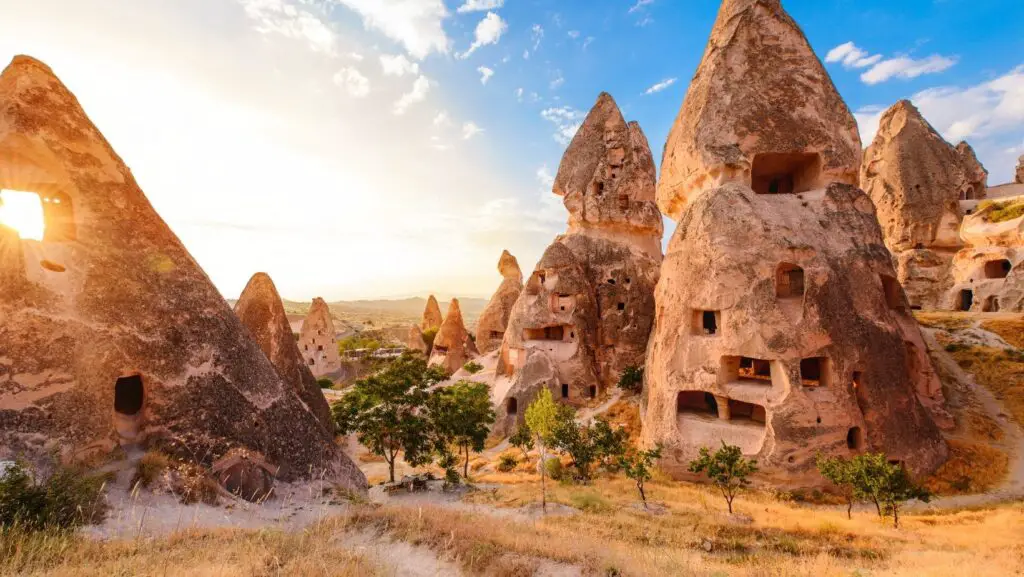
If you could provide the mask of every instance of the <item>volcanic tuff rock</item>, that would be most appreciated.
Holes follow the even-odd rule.
[[[581,404],[616,382],[623,368],[642,365],[654,309],[653,292],[658,279],[661,251],[662,222],[654,201],[655,172],[647,141],[636,122],[627,124],[610,94],[602,93],[564,154],[554,185],[554,193],[561,195],[570,214],[569,232],[556,238],[534,270],[511,312],[496,373],[512,383],[496,387],[495,402],[506,407],[498,414],[509,415],[510,404],[526,407],[541,384],[551,387],[556,397],[573,404]],[[548,371],[525,368],[554,366],[553,376],[545,377]],[[544,362],[530,360],[539,354],[549,358]]]
[[[502,282],[477,321],[476,344],[480,354],[486,354],[499,348],[504,337],[510,313],[523,287],[523,280],[521,271],[515,257],[505,250],[499,259],[498,268],[503,277]]]
[[[856,122],[796,23],[783,9],[779,0],[725,0],[722,4],[702,61],[666,143],[657,195],[660,210],[671,218],[679,219],[688,199],[727,182],[741,182],[757,191],[766,191],[774,185],[779,192],[800,192],[821,188],[830,181],[856,185],[861,156],[860,141]]]
[[[300,353],[293,334],[281,299],[271,278],[265,273],[256,273],[247,284],[233,310],[275,368],[279,376],[294,389],[306,406],[321,422],[329,432],[335,429],[328,404],[317,382]]]
[[[439,304],[434,295],[429,295],[424,311],[420,327],[423,332],[433,329],[438,329],[443,322],[444,318],[440,310]]]
[[[411,325],[406,340],[406,344],[407,348],[420,352],[424,354],[429,354],[429,348],[424,340],[424,336],[418,325]]]
[[[313,375],[317,378],[337,372],[340,368],[340,357],[336,336],[336,331],[331,311],[324,299],[317,297],[313,301],[301,327],[298,345],[303,358]]]
[[[1024,154],[1018,160],[1015,175],[1015,183],[1020,184],[1024,184]]]
[[[942,301],[942,308],[950,310],[969,310],[985,312],[1024,312],[1024,267],[1019,266],[1024,260],[1024,217],[993,223],[989,219],[996,206],[985,206],[964,219],[961,236],[966,244],[953,258],[951,275],[952,285]],[[1009,201],[1022,200],[1018,197]]]
[[[0,232],[0,392],[0,459],[22,456],[43,463],[55,452],[67,462],[111,453],[120,443],[140,443],[209,465],[237,446],[261,453],[288,479],[315,477],[335,480],[354,490],[366,491],[366,480],[333,442],[333,437],[309,411],[291,385],[286,384],[195,261],[149,203],[125,165],[87,117],[74,97],[43,63],[19,55],[0,76],[0,188],[37,192],[45,201],[46,234],[42,242],[21,240],[8,229]]]
[[[716,446],[723,440],[758,458],[763,477],[784,485],[802,486],[822,483],[815,466],[816,453],[846,456],[867,450],[883,451],[915,472],[932,471],[945,460],[948,450],[927,406],[949,426],[938,381],[884,244],[871,199],[854,186],[861,152],[856,124],[803,35],[776,0],[724,0],[706,52],[666,147],[658,202],[678,220],[657,284],[655,322],[645,363],[642,440],[647,445],[661,443],[666,447],[660,465],[676,476],[687,476],[686,465],[703,446]]]
[[[475,356],[477,351],[464,324],[458,299],[453,298],[448,308],[447,314],[436,335],[433,344],[429,364],[442,366],[450,373],[454,373]]]

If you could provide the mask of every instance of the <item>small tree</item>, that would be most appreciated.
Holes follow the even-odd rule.
[[[875,504],[879,518],[883,517],[882,503],[884,498],[882,494],[884,481],[888,476],[890,466],[884,453],[865,453],[854,457],[851,462],[851,473],[855,499],[870,501]]]
[[[525,416],[526,423],[540,449],[540,465],[542,480],[542,508],[546,513],[546,452],[553,430],[556,425],[558,409],[548,388],[544,386],[532,404],[527,408]]]
[[[621,374],[617,386],[625,391],[632,393],[638,393],[642,390],[644,367],[629,366],[625,368]]]
[[[428,355],[432,348],[434,340],[439,329],[439,327],[433,327],[435,328],[430,328],[422,332],[422,339],[427,349]]]
[[[621,458],[626,454],[629,438],[628,432],[620,426],[613,428],[605,418],[597,417],[592,428],[592,434],[594,441],[595,451],[598,459],[605,468],[610,470],[620,465]]]
[[[749,460],[744,458],[739,447],[728,445],[722,440],[722,447],[712,455],[708,447],[701,447],[698,458],[689,463],[689,471],[695,473],[704,473],[720,490],[727,503],[729,514],[733,513],[732,503],[739,492],[748,487],[750,482],[747,478],[758,470],[756,460]]]
[[[340,434],[345,435],[355,432],[359,441],[373,453],[384,458],[388,464],[390,481],[395,482],[395,465],[399,452],[403,452],[405,461],[414,467],[431,461],[431,448],[427,420],[420,414],[428,397],[427,388],[447,378],[445,371],[438,367],[428,367],[425,358],[406,353],[375,375],[356,381],[352,390],[332,406],[332,413]]]
[[[529,427],[526,423],[522,423],[515,432],[509,439],[510,444],[522,451],[524,458],[524,462],[527,462],[529,458],[528,452],[534,449],[535,444],[534,439]]]
[[[331,379],[327,378],[321,378],[316,380],[318,385],[321,389],[329,389],[333,387],[334,383]]]
[[[927,490],[914,483],[904,467],[898,464],[890,464],[885,480],[882,484],[883,488],[881,492],[885,513],[893,515],[894,528],[899,528],[899,513],[904,502],[913,499],[917,499],[926,503],[930,501],[931,495]]]
[[[857,497],[872,501],[880,518],[889,515],[893,515],[894,527],[899,527],[899,513],[903,502],[912,499],[919,499],[925,502],[930,501],[930,495],[926,490],[915,484],[901,464],[889,462],[885,453],[869,453],[856,456],[852,462],[852,474],[854,490]]]
[[[433,436],[437,439],[435,443],[453,444],[458,447],[458,456],[465,455],[463,476],[468,479],[470,453],[483,451],[486,439],[496,418],[495,412],[491,403],[489,386],[485,383],[476,383],[469,381],[461,381],[450,386],[434,391],[427,402],[428,416]]]
[[[634,480],[642,500],[645,509],[647,509],[646,495],[644,490],[645,482],[652,478],[652,470],[653,464],[656,460],[661,458],[662,445],[658,444],[654,449],[633,451],[628,454],[619,457],[619,463],[627,477]]]
[[[481,371],[484,367],[480,364],[474,361],[470,361],[463,365],[463,369],[472,375],[477,373]]]
[[[854,486],[854,463],[841,457],[825,457],[818,455],[816,459],[816,465],[821,475],[832,483],[840,492],[847,504],[848,519],[852,519],[852,507],[854,503],[856,492]]]
[[[551,433],[550,445],[553,449],[561,451],[570,456],[574,468],[576,472],[575,479],[585,482],[589,481],[591,467],[597,456],[590,427],[578,423],[575,419],[575,411],[570,407],[561,404],[557,409],[555,423]]]

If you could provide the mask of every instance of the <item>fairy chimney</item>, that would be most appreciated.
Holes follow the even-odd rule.
[[[313,301],[301,327],[298,345],[304,361],[313,375],[318,378],[335,374],[340,370],[340,357],[336,337],[336,331],[331,312],[324,299],[317,297]]]
[[[333,436],[306,406],[293,386],[285,382],[187,250],[152,207],[125,165],[84,112],[75,98],[44,63],[18,55],[0,77],[0,196],[14,190],[39,195],[46,228],[41,240],[23,238],[0,225],[0,344],[0,459],[25,458],[42,464],[55,454],[67,462],[117,456],[120,444],[158,449],[209,466],[236,447],[260,453],[283,480],[324,477],[356,491],[366,491],[366,478],[334,443]]]
[[[476,354],[475,346],[464,324],[458,299],[453,298],[448,308],[448,312],[435,337],[431,352],[429,364],[442,366],[450,373],[457,371]]]
[[[1018,162],[1015,173],[1015,178],[1014,182],[1017,184],[1024,184],[1024,154],[1018,160]]]
[[[430,350],[424,339],[424,335],[419,326],[417,325],[411,325],[406,338],[406,344],[407,348],[414,351],[418,351],[426,355],[429,355]]]
[[[855,186],[861,151],[855,122],[799,28],[776,0],[724,0],[709,44],[666,146],[657,200],[679,224],[668,246],[655,297],[657,309],[645,366],[642,442],[665,446],[660,465],[674,477],[688,477],[687,464],[703,448],[727,442],[758,460],[762,478],[781,485],[804,486],[822,483],[815,466],[816,455],[850,455],[869,450],[883,451],[916,473],[932,471],[946,459],[947,447],[926,403],[941,415],[941,390],[883,241],[871,200]]]
[[[420,327],[422,332],[426,332],[432,329],[438,330],[443,322],[444,318],[440,310],[439,304],[434,295],[429,295],[424,311]]]
[[[511,311],[523,287],[523,277],[516,258],[505,249],[499,259],[498,270],[504,279],[477,321],[476,345],[481,355],[499,349],[505,333]]]
[[[306,406],[321,422],[328,431],[335,430],[330,409],[318,383],[301,355],[287,318],[283,303],[271,278],[265,273],[256,273],[247,284],[235,306],[234,312],[275,368],[279,376],[294,389]]]

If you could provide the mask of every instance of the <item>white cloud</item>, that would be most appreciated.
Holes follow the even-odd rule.
[[[635,26],[641,27],[645,27],[650,24],[654,22],[653,18],[646,14],[643,18],[636,22]]]
[[[528,60],[530,56],[530,53],[528,49],[525,49],[523,53],[523,58],[524,60]]]
[[[382,54],[379,58],[384,75],[401,77],[407,74],[414,75],[418,75],[420,70],[418,63],[410,61],[403,55],[392,55]]]
[[[442,110],[437,113],[434,118],[432,122],[435,127],[445,127],[451,125],[451,120],[449,115],[447,111]]]
[[[523,100],[524,89],[520,87],[515,90],[515,95],[518,102],[522,102]]]
[[[578,39],[581,35],[579,31],[577,30],[572,30],[567,33],[568,37],[574,40]]]
[[[643,9],[654,2],[654,0],[638,0],[627,12],[631,14]]]
[[[553,77],[549,84],[549,88],[552,90],[557,90],[563,85],[565,81],[563,76],[561,70],[555,70],[553,76]]]
[[[403,115],[411,105],[424,101],[430,89],[430,80],[421,74],[414,82],[411,91],[402,95],[400,99],[396,101],[393,107],[393,113],[396,115]]]
[[[664,90],[674,84],[678,79],[673,77],[664,80],[648,88],[644,93],[646,95],[650,95]]]
[[[532,24],[531,31],[532,49],[535,53],[540,46],[542,40],[544,36],[544,30],[542,26],[538,24]]]
[[[467,58],[475,51],[483,46],[497,44],[501,37],[508,29],[507,23],[497,14],[493,12],[489,12],[478,24],[475,30],[475,39],[467,51],[459,55],[458,58],[463,59]]]
[[[502,7],[504,3],[504,0],[466,0],[464,4],[457,9],[457,13],[467,13],[477,11],[495,10]]]
[[[262,34],[278,34],[292,39],[304,41],[311,49],[317,52],[333,55],[335,51],[336,35],[327,23],[325,19],[288,0],[239,0],[249,18],[256,22],[255,29]]]
[[[468,140],[485,131],[473,122],[465,122],[462,127],[462,137],[464,140]]]
[[[925,74],[943,72],[957,63],[955,59],[937,55],[932,55],[925,58],[917,60],[907,57],[899,57],[883,60],[875,64],[868,70],[861,75],[861,80],[867,84],[872,85],[887,81],[892,78],[912,79]]]
[[[556,131],[553,136],[556,141],[563,145],[567,145],[572,139],[582,124],[585,114],[581,111],[566,106],[557,108],[552,107],[542,111],[541,116],[556,126]]]
[[[353,67],[346,67],[338,71],[333,78],[333,82],[337,85],[344,88],[351,97],[360,98],[367,96],[370,91],[370,81],[359,70]]]
[[[476,69],[481,75],[481,84],[485,85],[488,81],[494,74],[494,70],[485,66],[481,66]]]
[[[825,63],[833,63],[840,62],[844,68],[864,68],[876,64],[883,58],[881,54],[872,55],[856,46],[854,42],[851,41],[837,46],[828,52],[825,58]]]
[[[376,29],[389,38],[403,45],[409,54],[417,59],[422,59],[433,52],[448,53],[450,42],[441,24],[449,15],[442,0],[333,0],[344,5],[362,16],[364,27],[368,29]],[[246,0],[250,2],[273,3],[281,0]]]

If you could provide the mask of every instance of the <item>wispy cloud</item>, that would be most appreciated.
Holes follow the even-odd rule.
[[[911,79],[927,74],[943,72],[956,64],[957,59],[936,54],[918,59],[903,55],[887,58],[880,54],[871,54],[851,41],[836,46],[827,53],[825,59],[825,63],[838,63],[847,69],[867,69],[860,75],[861,81],[872,86],[894,78]]]
[[[257,0],[239,0],[247,16],[255,22],[254,29],[263,34],[274,34],[305,42],[313,51],[331,55],[335,54],[336,34],[328,24],[324,15],[315,13],[298,4],[284,0],[275,1]]]
[[[464,123],[462,127],[462,137],[465,141],[470,139],[485,131],[473,122],[469,121]]]
[[[825,63],[835,63],[840,62],[846,68],[863,68],[877,63],[884,57],[880,54],[872,55],[856,46],[854,42],[851,41],[837,46],[828,52],[825,58]]]
[[[346,67],[338,71],[333,77],[333,81],[336,85],[344,88],[349,95],[355,98],[361,98],[367,96],[370,91],[370,83],[367,77],[362,74],[359,70],[353,67]]]
[[[480,82],[481,80],[481,84],[486,85],[488,81],[494,74],[494,70],[485,66],[481,66],[476,69],[481,75]]]
[[[457,10],[458,13],[466,13],[478,11],[485,11],[499,9],[504,5],[504,0],[466,0]]]
[[[407,74],[414,75],[419,74],[419,65],[415,62],[410,61],[403,55],[390,55],[384,54],[379,57],[383,72],[387,76],[403,76]]]
[[[673,77],[674,78],[669,78],[657,83],[645,90],[644,94],[649,95],[663,91],[677,82],[677,78]]]
[[[443,28],[443,22],[449,15],[442,0],[404,0],[397,2],[390,0],[334,0],[362,16],[364,28],[378,30],[392,40],[402,44],[410,55],[417,59],[423,59],[432,52],[449,53],[450,41]],[[264,0],[245,0],[254,3],[265,4],[277,4]]]
[[[410,106],[425,100],[430,88],[430,81],[426,76],[420,75],[414,82],[410,92],[403,94],[399,100],[393,105],[393,113],[396,115],[404,115]]]
[[[554,107],[545,109],[541,113],[541,117],[555,125],[556,130],[553,136],[556,141],[563,145],[567,145],[572,139],[582,124],[582,122],[585,117],[585,113],[568,106],[562,107]]]
[[[549,83],[549,88],[552,90],[557,90],[566,82],[562,74],[561,70],[555,70],[552,75],[552,79]]]
[[[508,27],[507,23],[497,14],[493,12],[489,12],[478,24],[475,30],[475,40],[466,51],[458,55],[458,58],[463,59],[467,58],[478,49],[484,46],[497,44],[503,34],[507,31]]]
[[[653,4],[654,0],[638,0],[628,11],[628,13],[632,14],[643,9],[647,6]]]

